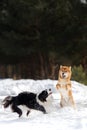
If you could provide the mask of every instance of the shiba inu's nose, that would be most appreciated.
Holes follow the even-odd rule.
[[[62,74],[64,77],[64,72]]]
[[[63,79],[64,78],[66,77],[66,76],[64,72],[62,74]]]

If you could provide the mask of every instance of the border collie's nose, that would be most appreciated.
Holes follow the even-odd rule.
[[[49,91],[51,91],[51,88],[49,88]]]

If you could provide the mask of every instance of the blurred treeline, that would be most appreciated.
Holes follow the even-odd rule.
[[[43,79],[46,78],[57,79],[59,66],[60,64],[64,65],[68,65],[75,66],[77,67],[81,65],[83,69],[83,73],[84,71],[87,76],[87,4],[84,4],[79,1],[81,0],[0,0],[0,78],[16,78],[14,79],[23,78]]]

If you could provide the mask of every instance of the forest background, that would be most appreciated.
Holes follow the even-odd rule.
[[[58,78],[58,74],[59,66],[62,65],[68,65],[72,66],[72,80],[76,80],[82,83],[87,84],[87,3],[84,3],[79,0],[0,0],[0,77],[1,79],[5,78],[22,79],[20,78],[27,79],[48,79],[46,78],[52,79],[56,79]]]

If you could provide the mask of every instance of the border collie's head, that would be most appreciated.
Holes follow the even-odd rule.
[[[48,89],[44,90],[38,95],[38,99],[42,102],[46,102],[48,100],[46,100],[51,93],[52,95],[52,93],[51,89],[47,90]]]

